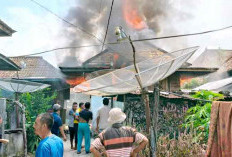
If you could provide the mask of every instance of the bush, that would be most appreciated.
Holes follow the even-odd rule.
[[[204,156],[205,150],[206,150],[206,146],[199,143],[195,141],[196,134],[192,132],[188,133],[184,132],[179,135],[178,138],[174,138],[172,139],[168,136],[170,135],[164,136],[160,136],[157,143],[157,157],[174,157],[172,156],[179,157],[197,157]]]
[[[35,92],[33,93],[25,93],[20,96],[20,102],[25,105],[26,124],[27,138],[27,142],[28,152],[34,153],[37,147],[40,140],[40,138],[34,134],[34,132],[33,125],[38,114],[46,112],[50,107],[51,109],[53,102],[53,101],[56,97],[57,94],[55,93],[50,94],[50,95],[44,93],[51,93],[50,89],[43,89],[45,90]]]
[[[182,126],[188,129],[196,129],[197,135],[196,139],[203,143],[207,143],[209,132],[210,115],[211,111],[212,103],[210,102],[202,102],[204,101],[200,102],[194,107],[191,107],[187,112],[186,114],[184,124],[183,122]],[[200,91],[193,95],[192,96],[192,97],[206,100],[212,101],[224,98],[222,94],[215,93],[211,91],[206,91],[202,90],[204,91]]]

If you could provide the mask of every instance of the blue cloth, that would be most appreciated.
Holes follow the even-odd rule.
[[[90,152],[90,129],[88,123],[78,123],[78,145],[77,152],[81,152],[81,149],[83,137],[84,135],[85,141],[85,150],[86,152]]]
[[[62,121],[60,117],[57,113],[53,112],[52,115],[54,119],[54,123],[52,128],[51,131],[52,133],[58,136],[60,135],[60,130],[59,129],[62,125]]]
[[[79,114],[79,116],[85,120],[86,120],[87,124],[91,118],[92,121],[93,117],[93,116],[92,112],[86,109],[82,110]]]
[[[35,157],[63,157],[63,141],[58,137],[54,135],[51,135],[40,141],[38,148],[37,148]]]

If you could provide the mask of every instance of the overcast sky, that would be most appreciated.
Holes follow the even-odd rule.
[[[67,46],[68,39],[62,35],[63,30],[69,27],[56,17],[33,3],[29,0],[22,0],[18,1],[12,0],[0,0],[0,19],[10,26],[12,28],[17,31],[12,37],[6,37],[0,38],[0,53],[9,56],[25,55],[64,46]],[[180,13],[175,16],[171,17],[171,15],[166,19],[161,21],[162,30],[156,36],[176,35],[174,34],[170,34],[169,28],[174,28],[176,34],[191,33],[215,29],[227,26],[232,25],[232,1],[226,0],[195,0],[192,2],[184,0],[170,0],[169,4],[174,7],[176,11]],[[197,46],[212,48],[232,49],[232,29],[212,33],[211,34],[174,39],[162,40],[156,41],[156,44],[162,48],[170,51],[192,46]],[[70,7],[75,6],[76,4],[75,0],[36,0],[40,3],[48,8],[61,17],[66,18],[69,12]],[[57,64],[65,55],[62,50],[61,52],[55,52],[44,54],[43,57],[53,65]],[[172,45],[173,41],[177,43],[175,46]],[[182,14],[184,17],[179,18]],[[200,54],[199,51],[196,56]]]

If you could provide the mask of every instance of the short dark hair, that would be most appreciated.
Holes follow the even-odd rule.
[[[103,100],[103,104],[106,105],[110,104],[109,103],[109,99],[108,98],[104,98]]]
[[[77,105],[78,103],[77,102],[73,102],[73,105]]]
[[[40,117],[40,121],[42,124],[46,124],[49,130],[51,130],[53,126],[54,122],[53,116],[49,113],[43,113],[37,116]]]
[[[81,102],[79,104],[80,109],[81,107],[81,106],[85,105],[83,104],[85,103]]]
[[[85,108],[88,109],[90,109],[90,102],[86,102],[85,104]]]

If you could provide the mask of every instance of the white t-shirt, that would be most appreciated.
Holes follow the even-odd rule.
[[[109,127],[108,119],[109,117],[109,113],[111,109],[110,107],[104,105],[104,106],[99,109],[97,113],[97,117],[100,116],[99,125],[99,129],[105,129]]]

